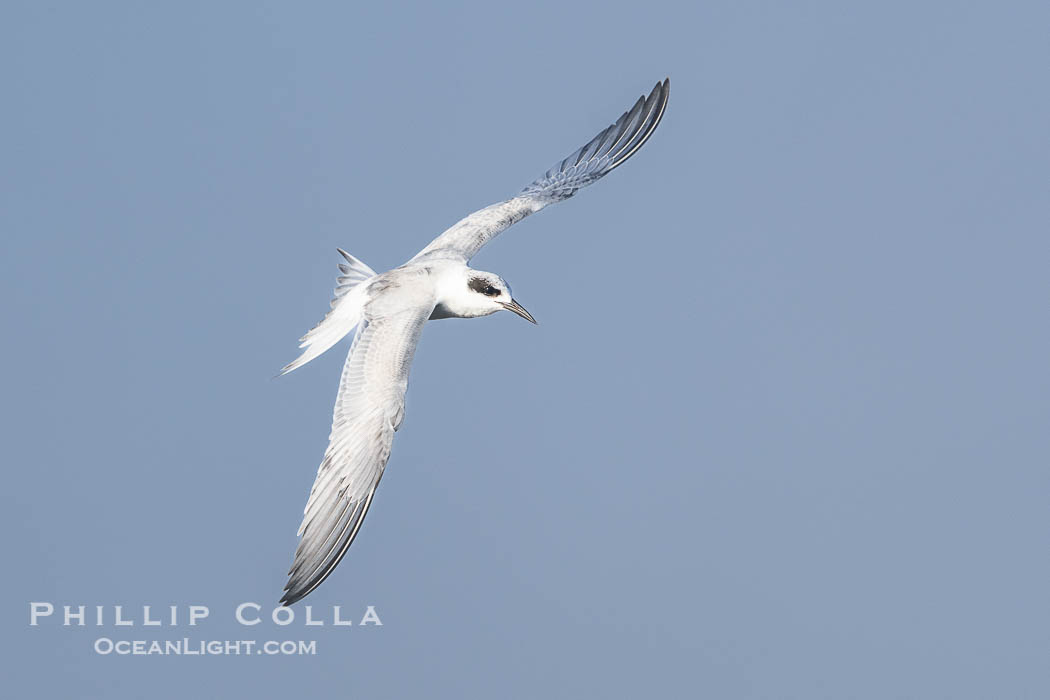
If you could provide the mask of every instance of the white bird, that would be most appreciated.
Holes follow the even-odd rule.
[[[342,372],[327,449],[317,473],[298,533],[301,537],[281,602],[289,606],[310,593],[331,574],[355,538],[368,511],[390,455],[393,438],[404,417],[404,401],[412,359],[424,325],[428,319],[482,317],[507,309],[536,324],[535,319],[512,297],[509,285],[498,275],[473,269],[467,263],[484,245],[509,226],[555,202],[564,200],[625,162],[647,141],[661,120],[670,92],[667,78],[617,120],[579,150],[557,164],[513,198],[476,211],[446,230],[403,266],[378,274],[346,251],[338,250],[345,260],[329,313],[301,339],[302,355],[281,370],[286,374],[317,357],[358,327]]]

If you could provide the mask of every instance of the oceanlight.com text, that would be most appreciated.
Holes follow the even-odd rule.
[[[102,637],[94,641],[93,650],[100,655],[119,655],[150,656],[163,655],[186,656],[257,655],[317,655],[317,640],[269,640],[261,642],[254,640],[192,640],[188,638],[173,640],[114,640],[107,637]]]

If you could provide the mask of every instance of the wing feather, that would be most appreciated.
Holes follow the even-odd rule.
[[[359,326],[342,372],[329,442],[308,500],[299,532],[301,536],[281,602],[288,606],[307,595],[325,580],[338,564],[355,538],[368,511],[389,457],[395,432],[399,427],[404,415],[404,399],[411,362],[423,325],[433,310],[430,304],[379,317],[366,317]]]
[[[490,206],[473,213],[450,227],[415,256],[414,261],[430,258],[452,258],[467,262],[489,241],[511,225],[553,203],[569,198],[578,190],[594,182],[628,160],[650,137],[662,119],[669,95],[669,78],[657,84],[647,97],[642,97],[615,122],[600,132],[593,139],[553,166],[541,177],[522,190],[516,197]]]

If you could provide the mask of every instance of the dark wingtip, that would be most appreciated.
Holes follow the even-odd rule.
[[[659,93],[661,101],[666,102],[669,94],[669,89],[670,81],[669,77],[666,77],[662,80],[657,82],[650,94],[651,97]]]
[[[654,88],[654,93],[658,91],[662,93],[661,95],[662,101],[666,103],[669,95],[669,89],[670,81],[669,77],[665,77],[664,81],[659,81]]]

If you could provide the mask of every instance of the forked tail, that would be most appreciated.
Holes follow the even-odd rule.
[[[337,278],[337,284],[331,304],[331,309],[321,321],[300,338],[300,348],[304,349],[301,355],[282,369],[280,375],[286,374],[300,367],[324,353],[350,332],[360,322],[365,300],[364,291],[367,285],[363,284],[377,274],[363,262],[341,249],[337,249],[347,262],[339,265],[342,275]]]

